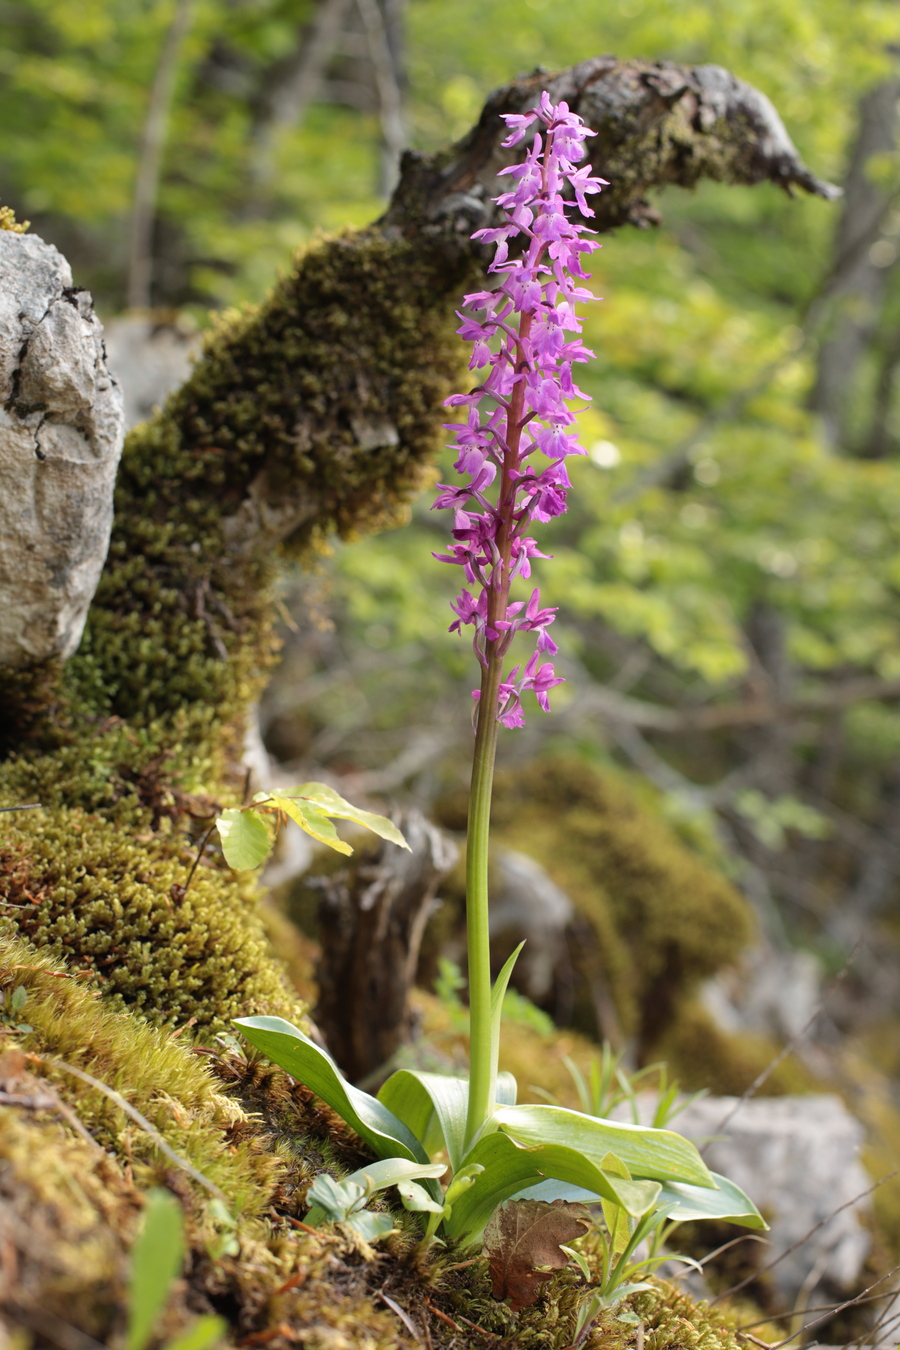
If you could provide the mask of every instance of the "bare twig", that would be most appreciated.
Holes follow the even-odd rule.
[[[172,898],[178,903],[182,902],[187,894],[207,844],[216,827],[215,820],[204,834],[184,886],[180,886],[176,883],[172,885],[171,890]]]
[[[369,56],[375,75],[385,162],[381,186],[384,195],[388,195],[396,184],[401,153],[405,144],[405,131],[403,123],[401,95],[382,10],[376,0],[355,0],[366,30]]]
[[[11,812],[31,810],[41,808],[41,803],[30,803],[21,805],[6,807],[0,807],[0,812]]]
[[[802,1246],[817,1232],[844,1210],[851,1207],[897,1176],[900,1169],[895,1170],[881,1178],[872,1185],[836,1208],[816,1224],[801,1238],[783,1251],[772,1261],[710,1301],[710,1306],[740,1291],[760,1276],[770,1271],[789,1255]]]
[[[57,1317],[45,1308],[19,1306],[14,1301],[11,1309],[15,1315],[28,1330],[37,1333],[63,1350],[107,1350],[104,1346],[86,1333]]]

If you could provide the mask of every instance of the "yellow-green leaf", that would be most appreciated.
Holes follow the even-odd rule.
[[[224,856],[230,867],[239,871],[256,868],[267,858],[271,850],[271,836],[263,819],[253,810],[227,809],[216,819],[216,827],[220,836]]]
[[[401,847],[410,849],[400,830],[388,818],[353,806],[328,785],[316,782],[310,782],[288,790],[285,795],[295,798],[299,797],[317,805],[329,816],[354,822],[370,830],[380,837]]]
[[[340,853],[348,855],[353,852],[353,848],[339,837],[325,810],[309,800],[299,799],[292,791],[288,793],[278,792],[270,794],[269,803],[283,812],[313,838]]]
[[[601,1204],[609,1236],[613,1255],[618,1256],[627,1246],[631,1236],[631,1227],[628,1214],[620,1205],[605,1198],[601,1198]],[[631,1175],[627,1167],[613,1153],[609,1152],[601,1160],[600,1167],[606,1174],[620,1177],[626,1180],[631,1180]]]

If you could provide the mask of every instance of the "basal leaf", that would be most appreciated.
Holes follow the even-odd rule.
[[[342,854],[349,855],[353,853],[353,848],[339,837],[334,826],[324,811],[313,803],[298,799],[288,793],[274,792],[268,795],[270,804],[283,812],[313,838]]]
[[[420,1140],[381,1102],[347,1082],[330,1056],[290,1023],[278,1017],[258,1016],[234,1020],[249,1041],[334,1109],[370,1146],[381,1158],[405,1157],[414,1162],[431,1164]]]
[[[409,846],[399,829],[387,817],[355,807],[339,795],[333,788],[321,783],[310,782],[288,790],[286,795],[304,798],[321,807],[327,815],[359,824],[384,839],[408,850]]]
[[[716,1173],[712,1173],[717,1189],[713,1190],[684,1183],[664,1183],[660,1204],[666,1203],[668,1217],[676,1222],[694,1221],[702,1219],[725,1219],[755,1229],[768,1229],[767,1225],[753,1202],[735,1183]]]
[[[604,1218],[609,1235],[613,1256],[619,1256],[627,1246],[631,1235],[630,1218],[621,1206],[603,1198],[601,1202]],[[602,1169],[609,1175],[621,1177],[627,1180],[631,1179],[628,1169],[613,1153],[607,1153],[601,1163]]]
[[[511,1106],[516,1104],[517,1096],[517,1081],[513,1074],[506,1071],[497,1073],[495,1088],[495,1101],[498,1106]]]
[[[407,1181],[396,1184],[404,1207],[411,1212],[427,1212],[439,1214],[443,1214],[445,1208],[443,1204],[432,1197],[424,1188],[414,1181]]]
[[[251,809],[226,809],[216,820],[216,827],[220,837],[224,856],[229,866],[238,871],[251,870],[261,865],[270,854],[272,843],[268,827],[259,814]]]
[[[314,1180],[307,1193],[307,1202],[310,1206],[306,1221],[314,1226],[324,1219],[335,1222],[346,1218],[350,1211],[366,1194],[366,1187],[357,1180],[347,1179],[337,1181],[327,1173],[323,1173]]]
[[[556,1145],[522,1148],[500,1130],[481,1136],[467,1154],[464,1165],[479,1164],[485,1168],[468,1189],[455,1200],[446,1226],[449,1237],[470,1241],[478,1238],[499,1203],[551,1178],[583,1188],[591,1199],[604,1197],[619,1203],[632,1215],[642,1214],[653,1204],[661,1189],[658,1183],[649,1181],[629,1181],[607,1176],[590,1160],[574,1149]]]
[[[437,1179],[447,1170],[443,1163],[418,1163],[399,1157],[392,1157],[372,1162],[357,1170],[344,1179],[345,1183],[351,1181],[359,1183],[372,1192],[412,1180],[426,1178]]]
[[[373,1243],[395,1230],[394,1221],[389,1214],[371,1212],[366,1210],[353,1213],[344,1222],[362,1237],[366,1242]]]
[[[491,1024],[490,1028],[491,1042],[490,1050],[491,1058],[491,1101],[496,1104],[500,1036],[503,1004],[504,998],[515,963],[524,945],[524,941],[519,944],[505,963],[498,975],[493,987],[491,1001]]]
[[[432,1118],[436,1121],[441,1139],[439,1146],[445,1147],[454,1172],[460,1167],[463,1155],[468,1094],[468,1081],[459,1078],[411,1070],[398,1070],[385,1082],[378,1095],[378,1099],[406,1124],[415,1136],[422,1141],[426,1140]]]
[[[625,1164],[632,1177],[663,1182],[685,1182],[701,1187],[715,1187],[716,1183],[693,1144],[674,1132],[599,1119],[566,1108],[538,1104],[498,1108],[492,1123],[525,1146],[554,1144],[577,1150],[600,1168],[606,1154],[611,1152]]]

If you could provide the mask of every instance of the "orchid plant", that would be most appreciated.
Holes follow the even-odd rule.
[[[671,1130],[621,1123],[550,1104],[516,1105],[516,1081],[498,1070],[501,1008],[517,951],[491,986],[488,919],[488,845],[493,772],[499,729],[523,725],[523,696],[529,692],[549,711],[549,691],[562,681],[547,658],[558,651],[548,631],[555,617],[535,588],[527,600],[511,598],[513,581],[530,578],[532,560],[544,557],[529,529],[565,512],[569,482],[565,461],[581,452],[567,400],[586,398],[573,382],[573,366],[593,355],[581,344],[577,302],[591,298],[581,258],[600,246],[566,213],[573,198],[583,219],[593,214],[586,199],[605,185],[585,167],[577,168],[590,132],[564,102],[554,105],[547,94],[526,114],[506,115],[509,148],[532,136],[525,158],[500,171],[513,182],[497,199],[504,222],[472,237],[497,248],[489,270],[498,285],[467,296],[460,334],[474,343],[470,367],[487,373],[472,392],[451,397],[448,406],[466,409],[465,422],[451,424],[461,483],[441,486],[435,507],[454,511],[451,551],[438,557],[463,569],[465,583],[454,603],[453,632],[471,626],[482,680],[473,694],[475,732],[467,843],[467,907],[471,1068],[467,1079],[401,1069],[390,1076],[375,1098],[347,1082],[329,1055],[283,1019],[261,1016],[237,1020],[246,1038],[331,1106],[359,1133],[380,1160],[405,1160],[403,1203],[425,1215],[425,1236],[477,1242],[497,1207],[511,1198],[601,1200],[614,1216],[616,1257],[629,1250],[663,1219],[725,1218],[752,1227],[765,1226],[754,1205],[735,1184],[709,1171],[694,1146]],[[360,1176],[345,1197],[330,1196],[331,1212],[352,1214],[372,1182]],[[513,639],[532,634],[536,647],[527,660],[504,670]],[[453,1177],[445,1191],[435,1174],[435,1154]]]

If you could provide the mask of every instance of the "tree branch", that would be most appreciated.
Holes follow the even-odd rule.
[[[782,702],[761,698],[689,709],[670,708],[622,695],[608,686],[596,685],[582,695],[577,703],[579,715],[594,711],[610,721],[622,723],[638,729],[669,734],[760,726],[794,717],[827,712],[848,707],[863,701],[900,699],[900,679],[885,680],[874,677],[861,677],[836,684],[802,697]]]

